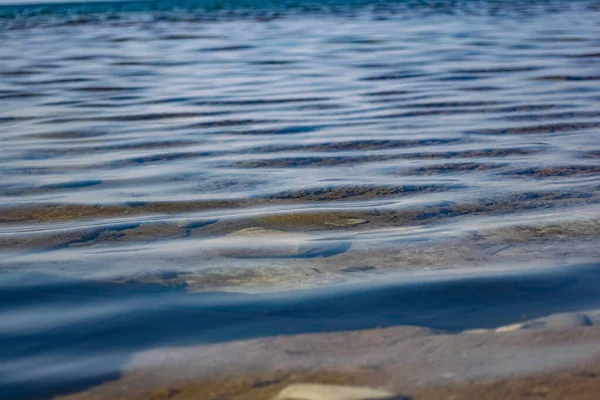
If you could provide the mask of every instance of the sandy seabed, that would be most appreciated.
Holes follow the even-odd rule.
[[[291,383],[321,383],[370,386],[384,388],[398,394],[403,399],[421,400],[496,399],[559,399],[596,400],[600,394],[600,326],[596,325],[561,328],[527,328],[527,323],[493,330],[478,330],[450,333],[410,326],[331,333],[322,333],[284,336],[207,345],[153,350],[139,353],[119,379],[101,384],[82,392],[58,398],[64,400],[98,400],[102,399],[153,400],[164,399],[249,400],[270,399]],[[572,315],[563,314],[557,321],[573,321]],[[589,323],[598,321],[594,313],[591,321],[586,318]]]

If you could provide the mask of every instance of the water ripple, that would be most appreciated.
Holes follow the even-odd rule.
[[[140,283],[144,301],[90,299],[83,308],[63,307],[60,301],[68,287],[38,297],[57,303],[47,309],[35,303],[39,288],[25,279],[16,296],[0,295],[13,308],[1,316],[0,334],[12,356],[0,359],[0,370],[9,371],[12,364],[31,375],[10,375],[13,385],[74,373],[88,355],[103,358],[85,345],[87,336],[109,318],[120,335],[130,316],[151,323],[140,315],[153,306],[166,316],[189,297],[171,295],[170,288],[198,290],[258,290],[374,279],[394,269],[483,268],[500,263],[516,268],[535,262],[545,266],[599,260],[598,237],[600,233],[600,90],[598,68],[599,9],[590,1],[382,1],[254,1],[217,0],[202,2],[125,2],[0,7],[0,40],[2,44],[0,94],[0,281],[16,274],[45,272],[84,289],[99,284],[98,294],[138,287],[131,281],[161,283],[162,298]],[[68,365],[63,347],[48,353],[10,346],[24,333],[38,346],[36,332],[79,327],[71,345],[84,350]],[[122,347],[136,348],[134,334]],[[197,327],[185,326],[187,334],[194,337]],[[219,319],[223,332],[229,327],[227,318]],[[119,350],[107,345],[106,358]],[[149,332],[147,347],[156,338]]]

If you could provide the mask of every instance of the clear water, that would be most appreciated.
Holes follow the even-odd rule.
[[[557,2],[370,2],[153,2],[93,3],[0,7],[0,196],[0,276],[3,286],[2,347],[12,349],[1,358],[2,383],[21,396],[119,372],[123,356],[147,347],[310,331],[322,316],[291,307],[282,314],[305,321],[295,332],[273,329],[278,320],[256,316],[256,307],[268,309],[285,298],[300,302],[320,301],[318,286],[368,281],[376,288],[396,282],[401,299],[409,271],[474,268],[481,278],[500,268],[523,269],[596,263],[598,258],[600,162],[600,9],[593,1]],[[381,295],[368,307],[350,304],[326,330],[342,325],[346,329],[409,323],[452,329],[499,325],[519,317],[508,312],[494,320],[474,320],[473,326],[454,326],[450,317],[438,322],[415,320],[410,313],[387,321],[381,306],[391,298]],[[543,295],[522,301],[535,315],[596,304],[594,292],[570,289],[563,302],[541,307]],[[208,307],[234,308],[241,319],[188,324]],[[440,301],[421,305],[432,310],[447,302],[459,279],[434,295]],[[280,295],[208,295],[221,289],[249,292],[277,291]],[[169,333],[147,327],[170,314]],[[469,283],[472,306],[479,304],[478,285]],[[359,296],[354,286],[342,296]],[[228,336],[232,329],[254,333]],[[307,287],[309,292],[284,292]],[[582,279],[575,271],[569,279]]]

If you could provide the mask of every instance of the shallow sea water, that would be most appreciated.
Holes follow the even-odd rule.
[[[113,376],[136,351],[162,346],[407,324],[454,330],[497,326],[524,318],[510,309],[526,310],[529,317],[596,306],[600,297],[581,282],[596,282],[600,226],[600,9],[594,1],[555,2],[357,2],[243,3],[105,3],[0,7],[0,281],[0,346],[11,349],[0,358],[0,383],[13,398],[30,398]],[[534,290],[524,297],[515,283],[533,279],[554,294]],[[490,297],[483,296],[488,283],[512,288]],[[411,304],[415,281],[424,292]],[[478,317],[459,323],[466,309]]]

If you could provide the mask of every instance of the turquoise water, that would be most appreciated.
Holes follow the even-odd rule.
[[[24,399],[80,390],[118,375],[135,352],[165,346],[408,324],[454,331],[495,326],[558,312],[598,307],[597,282],[600,175],[600,8],[593,1],[409,1],[153,2],[134,2],[15,5],[0,7],[0,306],[0,347],[9,350],[0,356],[0,393]]]

